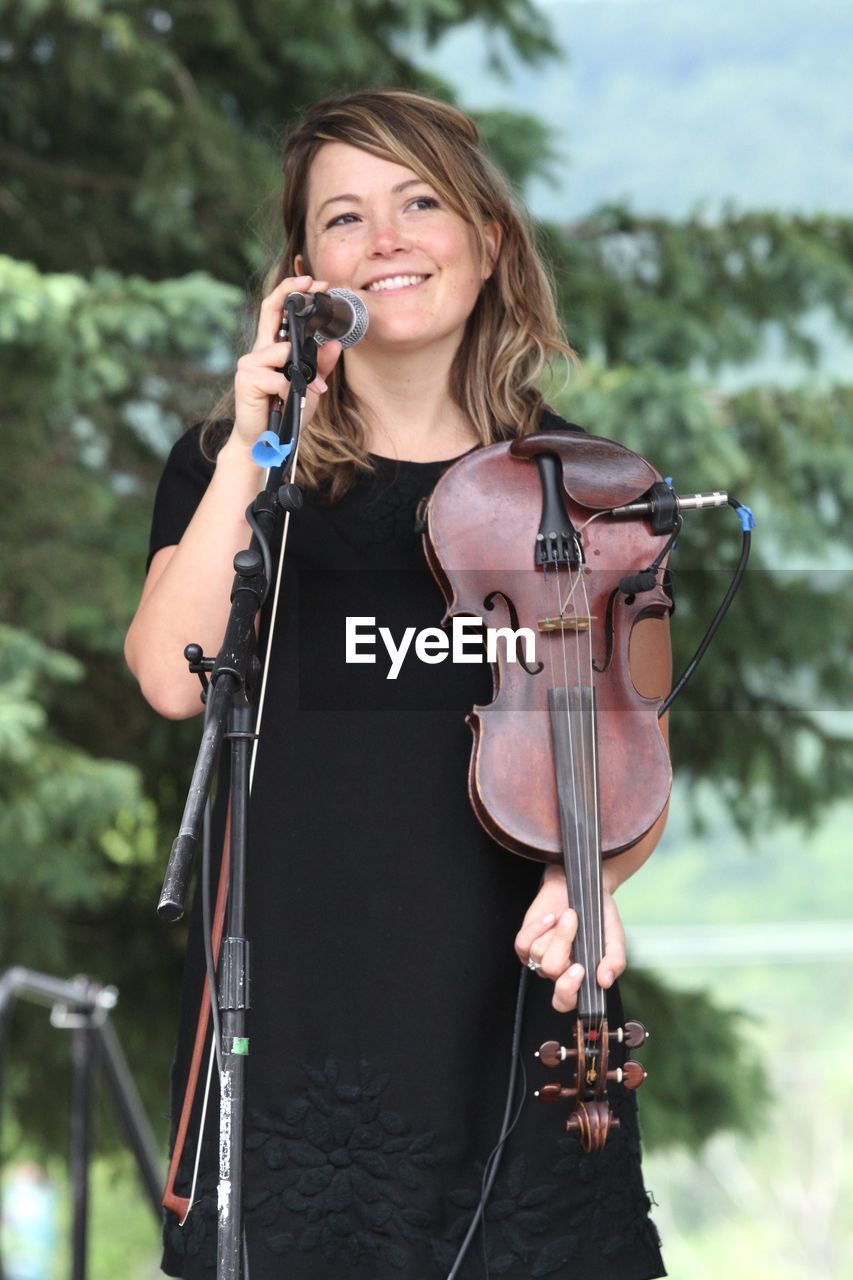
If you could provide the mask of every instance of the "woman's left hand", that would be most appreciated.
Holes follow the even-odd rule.
[[[560,1012],[570,1012],[575,1006],[584,971],[580,964],[572,963],[571,954],[578,923],[576,913],[569,907],[565,875],[560,867],[549,866],[546,870],[542,886],[527,912],[522,926],[515,939],[516,954],[524,965],[531,959],[540,965],[536,975],[554,981],[553,1007]],[[612,893],[603,889],[604,935],[605,953],[597,969],[597,982],[603,988],[609,988],[626,967],[624,931]]]

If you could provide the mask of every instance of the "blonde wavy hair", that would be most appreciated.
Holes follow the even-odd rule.
[[[574,354],[562,332],[547,271],[536,249],[527,215],[518,207],[510,183],[480,149],[478,128],[467,115],[450,105],[420,93],[400,90],[366,90],[321,101],[309,109],[289,136],[284,152],[283,249],[263,284],[264,297],[294,270],[296,255],[305,256],[306,197],[310,167],[319,149],[328,142],[342,142],[410,169],[431,186],[474,230],[484,268],[490,262],[484,227],[492,221],[500,227],[501,244],[497,263],[482,287],[451,369],[450,391],[456,403],[470,419],[483,445],[527,434],[536,430],[545,402],[538,384],[554,357],[573,362]],[[300,483],[327,490],[330,502],[338,500],[351,486],[358,472],[370,469],[365,417],[345,379],[345,353],[328,379],[328,387],[300,444]],[[211,456],[229,433],[220,420],[233,418],[233,391],[216,405],[202,433],[202,447]]]

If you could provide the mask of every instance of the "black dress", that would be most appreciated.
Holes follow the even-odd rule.
[[[374,664],[345,662],[345,618],[372,618],[399,643],[405,629],[438,625],[444,609],[415,531],[415,510],[449,463],[413,463],[374,458],[374,469],[334,507],[310,496],[291,526],[251,808],[247,929],[252,951],[245,1201],[251,1280],[318,1280],[343,1275],[356,1280],[439,1280],[446,1277],[479,1199],[482,1168],[499,1134],[505,1102],[519,966],[512,940],[538,888],[542,867],[502,850],[480,828],[467,798],[468,708],[492,698],[488,666],[421,662],[411,650],[392,681],[385,646],[377,633]],[[553,1276],[576,1280],[646,1280],[665,1275],[640,1171],[640,1146],[633,1095],[616,1098],[622,1128],[601,1154],[584,1156],[555,1111],[529,1097],[542,1075],[532,1051],[543,1040],[571,1032],[550,1006],[551,983],[530,980],[522,1042],[530,1079],[519,1123],[509,1139],[485,1217],[489,1275],[516,1280]],[[216,1106],[208,1116],[200,1199],[183,1228],[168,1214],[163,1269],[172,1276],[214,1277],[216,1246]],[[195,428],[174,447],[157,493],[150,551],[178,542],[210,478]],[[201,976],[200,912],[193,912],[173,1089],[173,1116],[179,1106],[197,1014]],[[468,1280],[486,1275],[479,1233],[460,1274]],[[189,1191],[189,1169],[177,1189]],[[620,1016],[615,992],[610,1018]]]

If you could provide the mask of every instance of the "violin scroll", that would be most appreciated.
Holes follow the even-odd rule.
[[[569,1103],[571,1108],[566,1124],[567,1132],[576,1133],[584,1150],[588,1152],[601,1150],[605,1144],[610,1130],[619,1127],[619,1118],[613,1115],[607,1100],[607,1084],[617,1084],[631,1090],[638,1088],[646,1078],[646,1072],[641,1063],[630,1058],[621,1066],[609,1067],[608,1060],[611,1044],[622,1044],[629,1048],[638,1048],[649,1035],[643,1025],[635,1020],[627,1021],[623,1027],[610,1031],[605,1022],[599,1026],[589,1026],[579,1017],[575,1026],[575,1045],[565,1045],[555,1040],[543,1042],[536,1054],[543,1065],[554,1068],[568,1063],[572,1069],[568,1084],[548,1083],[535,1092],[535,1096],[542,1104]]]

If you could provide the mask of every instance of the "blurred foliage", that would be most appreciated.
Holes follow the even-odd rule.
[[[13,626],[0,633],[3,867],[0,882],[22,910],[4,917],[0,963],[89,973],[123,992],[115,1019],[152,1114],[162,1114],[172,1025],[183,933],[158,926],[154,912],[165,852],[182,803],[199,727],[160,723],[145,707],[121,659],[121,639],[140,589],[153,488],[171,439],[210,407],[234,363],[244,286],[258,278],[275,250],[276,141],[300,108],[324,93],[384,82],[448,90],[420,73],[406,51],[473,15],[489,19],[520,56],[535,62],[552,48],[541,12],[527,0],[422,0],[418,3],[214,3],[203,14],[184,0],[162,9],[130,0],[0,0],[0,233],[9,256],[0,260],[0,370],[5,396],[0,612]],[[846,786],[852,748],[825,713],[831,697],[849,696],[850,595],[831,557],[849,551],[853,486],[848,448],[853,404],[848,387],[759,388],[728,395],[715,371],[753,359],[772,321],[794,354],[818,361],[807,318],[820,307],[847,333],[853,325],[850,220],[733,213],[714,225],[695,219],[676,225],[606,207],[574,227],[541,227],[568,330],[586,363],[559,401],[566,414],[651,456],[682,490],[732,488],[759,516],[753,570],[705,665],[673,715],[674,752],[681,775],[713,783],[745,826],[781,813],[807,820]],[[741,536],[730,512],[689,520],[678,551],[677,668],[690,656],[736,561]],[[725,1115],[743,1123],[745,1095],[759,1088],[728,1017],[705,1005],[695,1014],[744,1070],[717,1071],[689,1096],[672,1087],[680,1124],[656,1129],[661,1139],[700,1142]],[[20,1017],[10,1080],[28,1134],[62,1145],[55,1107],[56,1035]],[[555,164],[546,129],[501,110],[478,117],[492,152],[517,184]],[[643,992],[666,1026],[669,992]],[[672,1046],[674,1080],[685,1051]]]
[[[276,142],[298,108],[323,96],[369,86],[427,87],[449,97],[442,83],[419,72],[404,51],[413,39],[433,43],[446,29],[475,15],[487,19],[494,32],[505,33],[515,54],[531,61],[552,50],[543,15],[530,0],[345,0],[319,5],[309,0],[214,0],[202,11],[186,0],[161,7],[141,0],[1,0],[0,163],[5,171],[0,202],[0,241],[8,252],[50,271],[107,266],[157,279],[203,270],[240,285],[267,260],[273,228],[277,174]],[[500,128],[488,130],[499,158],[516,180],[536,169],[537,147],[520,148],[514,136],[502,153]]]
[[[853,685],[848,646],[853,624],[850,573],[833,567],[833,553],[849,551],[853,514],[853,473],[849,443],[853,436],[853,387],[840,386],[809,392],[760,387],[723,397],[685,373],[655,365],[604,367],[590,362],[561,401],[566,415],[651,457],[683,493],[724,488],[754,509],[757,522],[747,574],[731,610],[688,689],[674,705],[671,726],[673,756],[680,780],[709,782],[746,832],[782,818],[813,822],[831,801],[847,794],[853,766],[853,740],[835,724],[830,709],[850,705]],[[729,508],[702,515],[686,514],[684,531],[672,559],[677,605],[673,632],[676,673],[686,666],[727,587],[741,548],[740,524]]]
[[[35,963],[37,950],[42,962],[55,962],[58,957],[45,956],[45,940],[32,934],[31,921],[58,911],[103,907],[124,894],[123,870],[129,866],[154,860],[154,805],[142,795],[137,770],[116,760],[100,760],[61,741],[48,723],[45,706],[53,687],[82,678],[81,665],[68,655],[51,650],[22,631],[0,625],[0,842],[5,853],[0,868],[0,887],[7,898],[15,891],[22,912],[6,918],[6,938],[22,964]]]
[[[653,1086],[643,1090],[641,1104],[644,1143],[651,1149],[672,1145],[695,1150],[720,1130],[754,1133],[765,1113],[769,1097],[764,1070],[756,1050],[748,1047],[744,1038],[745,1020],[739,1012],[723,1008],[703,992],[677,990],[663,985],[657,977],[641,969],[630,968],[621,981],[623,998],[629,1017],[633,1010],[642,1011],[643,1024],[655,1029],[639,1056]],[[674,1042],[677,1029],[689,1028],[691,1052],[686,1056]]]
[[[819,353],[807,320],[820,307],[848,334],[853,333],[853,220],[826,216],[803,217],[729,210],[724,217],[710,221],[696,216],[680,223],[633,215],[627,208],[609,205],[573,226],[548,229],[547,247],[555,268],[560,296],[579,354],[597,356],[607,363],[690,368],[699,364],[713,372],[725,363],[740,364],[758,355],[766,339],[765,324],[779,326],[790,354],[814,361]]]

